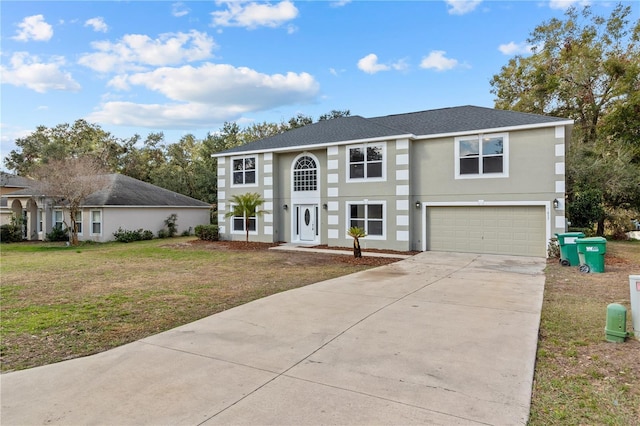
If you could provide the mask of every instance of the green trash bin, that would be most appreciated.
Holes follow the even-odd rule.
[[[579,238],[583,238],[586,236],[581,232],[569,232],[567,233],[556,233],[560,250],[561,257],[560,258],[560,263],[564,266],[576,266],[580,265],[576,241]]]
[[[606,239],[601,237],[594,237],[592,238],[580,238],[576,240],[577,247],[581,272],[601,273],[605,272]]]

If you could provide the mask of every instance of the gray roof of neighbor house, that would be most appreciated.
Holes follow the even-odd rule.
[[[119,174],[111,174],[106,176],[109,182],[105,189],[94,193],[87,198],[83,204],[87,206],[161,206],[184,207],[210,207],[210,204],[127,176]]]
[[[0,186],[4,187],[15,188],[25,188],[30,186],[32,181],[30,179],[26,178],[16,175],[0,171]]]
[[[318,145],[324,145],[339,142],[403,136],[417,138],[435,135],[524,126],[566,124],[573,121],[562,118],[473,106],[462,106],[370,118],[351,116],[321,121],[221,152],[215,156],[252,151],[267,151]]]
[[[83,204],[85,206],[128,206],[135,207],[139,206],[152,207],[186,207],[209,208],[210,204],[127,176],[119,174],[109,174],[104,176],[107,181],[104,189],[96,192],[90,195]],[[26,189],[5,195],[5,197],[13,197],[37,195],[33,189]]]

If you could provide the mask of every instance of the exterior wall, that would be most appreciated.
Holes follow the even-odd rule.
[[[331,246],[351,247],[353,240],[346,234],[349,227],[349,216],[348,207],[349,203],[370,202],[379,202],[383,204],[384,220],[383,219],[384,233],[383,237],[368,236],[360,240],[363,249],[374,248],[404,251],[410,250],[409,215],[410,184],[409,179],[409,142],[406,138],[399,140],[390,140],[385,142],[383,180],[363,181],[348,181],[349,169],[348,150],[350,145],[328,148],[328,181],[327,199],[328,230],[327,243]]]
[[[164,221],[172,214],[177,214],[178,235],[185,231],[189,230],[193,233],[194,228],[198,225],[209,225],[209,208],[153,207],[97,207],[97,208],[83,208],[83,232],[78,240],[102,242],[114,240],[113,233],[120,228],[127,230],[135,230],[142,229],[152,231],[156,237],[158,232],[165,227]],[[91,213],[94,209],[102,212],[102,231],[100,235],[91,235]]]
[[[419,202],[422,206],[435,205],[540,205],[547,206],[547,239],[556,232],[561,232],[565,229],[564,212],[564,148],[565,130],[564,126],[508,132],[509,138],[508,153],[508,177],[461,179],[455,179],[455,137],[413,142],[412,148],[411,163],[414,203]],[[425,223],[423,219],[425,213],[424,208],[415,209],[412,237],[412,248],[417,249],[424,249]],[[554,198],[559,201],[558,210],[552,207]]]
[[[264,208],[271,212],[258,220],[258,231],[250,235],[252,241],[275,242],[301,242],[295,228],[296,204],[314,205],[318,207],[318,234],[316,243],[342,247],[351,247],[352,239],[348,236],[350,203],[379,203],[383,204],[384,228],[382,237],[370,236],[361,240],[362,249],[380,248],[404,251],[426,249],[424,238],[427,227],[426,214],[428,206],[544,206],[547,239],[555,233],[565,231],[565,190],[564,161],[565,141],[570,127],[558,126],[545,128],[500,132],[509,136],[504,154],[507,166],[505,176],[498,177],[456,178],[456,136],[418,140],[401,139],[384,141],[384,179],[355,181],[348,179],[349,171],[348,151],[351,144],[336,145],[310,151],[256,154],[258,175],[256,185],[236,186],[230,185],[232,178],[232,156],[218,158],[218,200],[220,233],[222,239],[241,240],[245,238],[244,232],[231,233],[231,219],[223,217],[229,209],[228,200],[234,195],[257,191],[266,201]],[[306,199],[292,192],[292,170],[295,159],[306,153],[316,159],[318,167],[319,189],[313,198]],[[554,200],[558,200],[558,208],[553,207]],[[475,136],[479,132],[468,132]]]

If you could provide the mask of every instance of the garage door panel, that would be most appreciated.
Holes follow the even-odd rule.
[[[432,207],[427,210],[429,227],[427,237],[428,249],[433,250],[522,255],[531,256],[546,256],[546,233],[545,210],[543,206],[480,206],[478,207]]]

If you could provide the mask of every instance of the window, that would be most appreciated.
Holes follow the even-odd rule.
[[[353,146],[348,147],[349,177],[350,180],[366,179],[384,179],[384,168],[385,144],[363,144],[365,145]]]
[[[100,235],[102,232],[102,218],[101,211],[97,210],[93,210],[90,212],[91,224],[91,234],[94,235]]]
[[[245,225],[246,221],[244,216],[234,216],[232,220],[232,228],[234,232],[246,232]],[[253,217],[249,217],[249,222],[248,224],[249,232],[256,232],[257,228],[257,221],[255,216],[251,216]]]
[[[43,231],[43,211],[44,210],[40,209],[37,212],[38,233]]]
[[[53,222],[54,228],[64,229],[64,220],[63,211],[61,210],[54,210],[53,215]]]
[[[293,191],[317,191],[317,167],[315,162],[310,156],[303,156],[297,160],[294,166],[293,183]]]
[[[76,212],[75,219],[76,224],[77,234],[81,235],[83,227],[82,226],[82,213],[83,212],[80,211]]]
[[[255,185],[257,181],[256,176],[256,157],[250,157],[234,158],[232,161],[233,185]]]
[[[380,203],[362,203],[354,204],[356,203],[348,205],[349,217],[349,227],[358,227],[364,229],[367,235],[367,236],[382,237],[384,236],[384,204]]]
[[[456,178],[491,177],[504,177],[508,176],[508,159],[507,155],[508,143],[508,138],[506,134],[500,134],[496,135],[478,135],[456,138]]]

